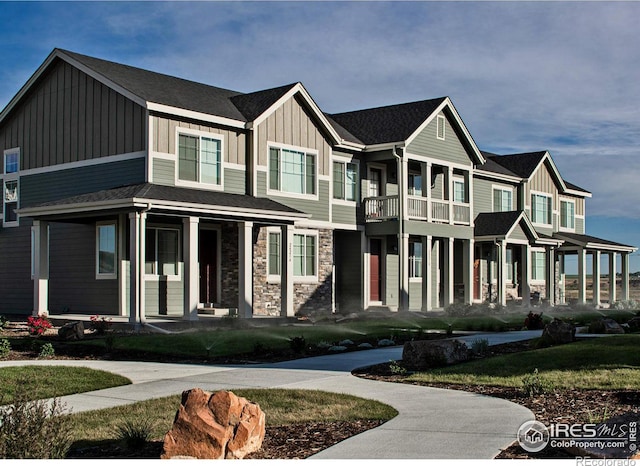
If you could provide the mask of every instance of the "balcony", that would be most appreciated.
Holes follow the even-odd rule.
[[[445,200],[437,200],[424,197],[414,196],[408,196],[407,209],[407,218],[411,220],[415,220],[439,223],[462,225],[470,225],[470,208],[469,204],[449,201]],[[398,194],[393,196],[384,196],[368,198],[364,198],[365,218],[367,222],[393,219],[397,219],[400,215]]]

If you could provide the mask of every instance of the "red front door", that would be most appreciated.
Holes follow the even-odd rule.
[[[381,239],[370,239],[370,301],[381,301]]]
[[[217,302],[217,231],[213,230],[204,230],[200,230],[199,245],[200,281],[200,303],[213,303]]]
[[[474,260],[473,279],[473,299],[477,300],[481,299],[480,294],[480,259]]]

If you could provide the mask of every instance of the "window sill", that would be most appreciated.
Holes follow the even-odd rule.
[[[144,277],[145,281],[155,281],[159,282],[161,281],[174,282],[178,282],[182,280],[182,279],[181,275],[161,275],[149,274],[145,274]]]

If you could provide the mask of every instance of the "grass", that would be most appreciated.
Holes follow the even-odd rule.
[[[581,341],[575,343],[488,358],[426,372],[417,373],[407,377],[409,381],[431,382],[518,387],[522,387],[522,378],[527,374],[531,374],[537,368],[541,377],[552,384],[555,388],[604,389],[640,389],[640,352],[636,351],[640,343],[640,335],[620,335]]]
[[[85,392],[129,384],[130,380],[124,377],[108,372],[79,367],[57,366],[23,366],[19,367],[6,367],[0,368],[0,400],[2,404],[12,403],[17,383],[26,386],[30,394],[30,400],[43,399]]]
[[[349,395],[320,391],[281,389],[244,389],[232,391],[237,395],[259,404],[265,414],[267,427],[309,422],[328,421],[389,420],[398,414],[395,409],[382,403]],[[72,415],[74,428],[73,433],[74,443],[73,448],[80,448],[116,440],[118,436],[116,426],[143,418],[153,426],[151,439],[161,439],[171,427],[181,399],[180,394],[136,403],[132,405],[87,412]]]
[[[234,321],[232,326],[210,330],[167,335],[153,334],[125,336],[116,336],[114,344],[115,350],[122,350],[197,359],[249,355],[255,351],[262,353],[266,351],[280,351],[289,349],[289,340],[295,337],[303,336],[308,344],[313,346],[321,342],[337,342],[343,339],[350,339],[357,344],[367,342],[375,345],[378,339],[389,338],[402,342],[414,338],[420,331],[433,330],[446,331],[450,324],[453,330],[492,331],[521,330],[527,311],[521,311],[499,315],[454,317],[445,316],[433,317],[426,317],[422,314],[409,315],[403,314],[390,318],[364,319],[340,323],[318,323],[314,325],[292,326],[270,326],[247,328],[240,328],[255,324],[250,321],[240,320]],[[589,311],[573,312],[566,310],[543,310],[545,322],[551,321],[553,317],[569,318],[575,323],[587,324],[592,320],[606,315],[624,323],[636,314],[632,311]],[[103,338],[74,343],[80,345],[105,345]]]

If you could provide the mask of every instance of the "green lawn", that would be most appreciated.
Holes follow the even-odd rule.
[[[414,374],[408,377],[408,381],[458,383],[521,387],[523,375],[530,374],[537,368],[541,377],[550,382],[557,388],[603,389],[640,389],[640,335],[621,335],[598,338],[553,347],[499,356]]]
[[[237,395],[259,404],[265,414],[267,426],[288,425],[298,423],[328,421],[386,420],[393,418],[398,414],[395,409],[382,403],[349,395],[319,391],[279,389],[245,389],[232,391]],[[160,439],[171,427],[181,399],[178,395],[145,401],[125,406],[82,413],[72,414],[73,426],[74,449],[116,440],[114,428],[128,421],[150,420],[154,424],[152,438]]]
[[[445,331],[450,325],[453,330],[482,331],[495,331],[518,330],[522,328],[526,312],[521,310],[517,313],[483,316],[452,317],[448,316],[426,317],[422,314],[409,315],[403,314],[391,318],[363,319],[341,323],[320,323],[312,325],[267,326],[248,328],[243,327],[256,324],[251,321],[236,320],[234,325],[206,331],[190,332],[168,335],[164,334],[121,336],[116,336],[115,349],[169,355],[197,359],[245,355],[289,348],[289,342],[291,338],[303,336],[308,345],[315,345],[321,342],[335,343],[343,339],[350,339],[356,343],[368,342],[374,345],[379,339],[389,338],[402,342],[416,337],[419,331]],[[630,311],[592,311],[584,312],[558,311],[544,313],[544,321],[550,321],[553,317],[570,318],[572,322],[585,324],[604,315],[611,317],[623,323],[636,315]],[[76,343],[82,345],[95,345],[104,346],[104,340],[98,339]]]
[[[16,388],[18,384],[25,390],[30,400],[43,399],[85,392],[117,386],[131,384],[130,379],[108,372],[79,367],[57,366],[22,366],[20,367],[6,367],[0,368],[0,404],[7,404],[12,402]]]

